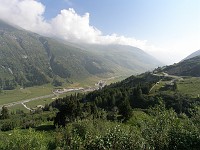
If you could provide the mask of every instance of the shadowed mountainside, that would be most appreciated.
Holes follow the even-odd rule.
[[[27,86],[40,85],[51,82],[56,77],[63,79],[75,79],[81,80],[90,76],[107,75],[111,76],[116,75],[129,75],[143,72],[154,68],[162,64],[157,60],[140,49],[129,46],[111,45],[93,45],[64,43],[56,40],[38,35],[10,25],[4,22],[0,21],[0,74],[1,86],[5,89],[12,89],[15,85]]]

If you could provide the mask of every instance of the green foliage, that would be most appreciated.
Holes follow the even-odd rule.
[[[119,113],[123,116],[124,116],[127,121],[132,115],[132,109],[128,100],[124,100],[119,106]]]
[[[0,42],[5,44],[1,44],[1,48],[0,52],[1,56],[0,63],[0,78],[5,81],[0,82],[0,87],[3,82],[3,89],[8,90],[14,89],[18,85],[24,87],[28,87],[36,85],[42,85],[50,82],[53,78],[53,76],[57,75],[62,78],[67,78],[80,79],[80,77],[85,78],[92,75],[102,73],[109,73],[113,71],[100,59],[106,60],[104,58],[100,58],[96,55],[90,52],[83,51],[75,46],[69,45],[64,44],[48,38],[42,37],[36,34],[25,31],[20,30],[16,28],[12,27],[12,30],[9,30],[9,28],[5,28],[6,24],[1,21],[0,24],[0,28],[2,32],[0,36]],[[92,63],[96,61],[97,67]],[[112,64],[116,69],[116,64]]]
[[[81,113],[82,109],[77,95],[75,94],[76,95],[67,96],[63,98],[58,99],[50,105],[52,106],[59,109],[59,111],[56,115],[55,119],[54,120],[54,125],[57,126],[65,126],[67,122],[71,122],[75,120],[77,117],[81,117]],[[90,104],[86,106],[85,106],[83,111],[88,113],[91,114],[91,108]]]
[[[199,90],[200,88],[200,78],[196,77],[184,77],[186,78],[182,78],[184,79],[177,82],[178,90],[180,93],[189,95],[194,98],[198,97],[198,95],[200,94]]]
[[[62,78],[67,78],[71,76],[70,72],[67,70],[68,69],[64,67],[61,63],[57,62],[55,62],[55,57],[56,56],[52,55],[50,61],[50,63],[52,70],[55,74],[56,75],[60,76]]]
[[[67,78],[79,80],[85,79],[94,75],[100,75],[105,74],[111,76],[116,75],[129,75],[134,73],[143,72],[150,69],[155,67],[161,63],[156,60],[151,56],[147,54],[140,49],[131,46],[113,45],[106,46],[100,45],[94,45],[80,44],[82,45],[69,43],[48,38],[32,33],[22,30],[16,28],[9,25],[2,21],[0,21],[0,28],[1,32],[0,37],[0,57],[1,55],[0,64],[0,78],[10,80],[15,80],[8,87],[8,89],[15,88],[12,84],[17,84],[23,87],[26,87],[45,84],[51,82],[54,76],[57,75],[65,80]]]
[[[31,127],[33,128],[38,126],[44,122],[53,121],[53,119],[55,116],[55,112],[43,112],[39,114],[33,113],[29,114],[21,113],[11,114],[9,118],[10,119],[0,120],[0,130],[2,131],[6,131],[13,130],[15,128],[20,128],[27,129]]]
[[[185,60],[173,65],[167,67],[162,70],[172,75],[187,76],[199,77],[200,75],[200,69],[199,71],[200,65],[200,56],[196,56],[198,57],[195,57]]]
[[[44,73],[40,71],[40,69],[34,66],[30,65],[28,67],[27,65],[25,69],[26,71],[26,78],[28,81],[24,83],[23,82],[23,86],[28,87],[36,85],[42,85],[48,83],[49,81],[47,77]]]
[[[9,117],[9,112],[7,107],[5,106],[3,106],[1,112],[0,120],[1,119],[8,119]]]
[[[145,141],[141,136],[141,134],[132,128],[123,124],[108,122],[109,121],[97,120],[96,119],[92,121],[86,120],[80,121],[82,122],[68,124],[68,126],[64,129],[59,129],[57,132],[54,142],[55,147],[59,147],[65,149],[89,149],[87,150],[94,149],[143,149],[147,146]]]
[[[176,113],[172,110],[165,110],[164,106],[162,105],[160,105],[150,110],[150,114],[154,116],[152,120],[147,120],[150,122],[145,123],[143,127],[141,127],[142,129],[142,134],[151,146],[155,148],[156,149],[167,149],[169,141],[168,135],[169,137],[169,132],[173,127],[173,123],[175,122],[177,118]]]
[[[62,82],[60,81],[55,77],[54,76],[52,83],[52,85],[57,87],[58,86],[62,86]]]
[[[141,132],[142,136],[146,141],[152,149],[170,149],[168,150],[175,149],[199,149],[200,136],[198,128],[193,123],[186,115],[184,115],[180,118],[173,110],[167,110],[163,104],[162,104],[148,110],[148,114],[142,113],[139,114],[139,116],[133,115],[133,116],[127,123],[130,125],[138,127],[138,128]]]
[[[159,97],[163,99],[163,101],[168,109],[171,108],[172,108],[178,113],[184,113],[188,115],[189,117],[190,115],[190,110],[193,109],[194,109],[194,105],[199,105],[199,103],[196,99],[192,98],[187,95],[185,95],[177,92],[173,94],[165,93],[161,93],[160,92]]]
[[[5,79],[7,78],[3,79],[0,78],[0,88],[3,90],[12,90],[16,88],[17,84],[14,79]]]
[[[14,121],[10,120],[5,120],[1,126],[1,131],[6,131],[13,130],[16,126],[15,127],[16,123]]]
[[[131,149],[152,149],[167,150],[176,149],[180,150],[185,149],[191,149],[198,150],[200,142],[200,136],[198,126],[192,122],[192,120],[183,114],[181,116],[176,114],[173,110],[167,110],[163,104],[161,104],[149,109],[144,112],[141,110],[134,110],[133,115],[127,122],[126,124],[117,122],[111,122],[106,120],[98,119],[86,119],[80,120],[73,122],[67,124],[65,128],[61,128],[53,129],[49,132],[47,126],[43,129],[48,131],[48,132],[35,131],[34,129],[24,130],[15,130],[11,132],[7,133],[0,133],[4,136],[0,136],[0,149],[4,150],[5,149],[48,149],[89,149],[87,150],[94,149]]]
[[[169,134],[170,137],[168,149],[172,150],[179,149],[189,150],[193,149],[198,150],[200,147],[200,135],[198,130],[195,130],[196,127],[192,125],[192,123],[189,124],[180,126],[181,125],[173,127],[171,130]]]
[[[115,107],[119,109],[119,114],[121,114],[123,119],[127,119],[131,117],[131,114],[132,108],[141,108],[146,109],[158,103],[156,98],[148,97],[149,89],[154,85],[152,84],[158,82],[160,78],[149,73],[144,73],[144,74],[137,76],[132,76],[120,82],[104,87],[104,88],[97,91],[92,92],[86,95],[86,96],[83,100],[91,102],[95,102],[96,106],[100,108],[104,109],[110,112]],[[110,116],[107,117],[110,118]]]
[[[145,141],[141,136],[140,134],[127,127],[118,125],[116,126],[115,126],[111,129],[107,129],[107,133],[105,135],[101,135],[97,136],[89,142],[86,145],[86,149],[99,149],[97,150],[106,149],[113,149],[118,150],[125,149],[129,150],[136,149],[145,149],[146,145]]]
[[[192,115],[191,119],[194,124],[198,127],[198,128],[200,132],[200,107],[198,106],[196,106],[191,114],[192,114]]]
[[[10,133],[9,134],[9,135],[2,137],[1,135],[0,149],[3,150],[31,150],[35,149],[39,150],[43,150],[47,149],[47,143],[44,135],[31,129],[27,130],[29,131],[25,131],[15,130]]]
[[[159,91],[158,93],[150,94],[149,91],[154,84],[160,81],[160,77],[149,73],[145,73],[138,76],[132,76],[120,82],[108,86],[88,94],[76,94],[57,99],[49,105],[46,105],[44,109],[41,109],[32,114],[18,113],[17,114],[11,113],[9,119],[0,120],[0,126],[2,131],[14,130],[11,133],[12,137],[6,132],[1,132],[5,139],[0,137],[0,149],[31,149],[59,149],[132,149],[153,149],[157,150],[186,149],[192,149],[196,150],[200,149],[200,113],[199,109],[200,103],[199,98],[192,98],[187,95],[180,94],[174,85],[174,90],[168,91]],[[47,44],[43,43],[47,50],[49,56],[51,56],[51,52]],[[25,130],[15,130],[16,128],[22,128]],[[49,111],[51,106],[53,108],[52,112]],[[45,126],[44,123],[48,123],[50,126]],[[36,129],[32,129],[26,130],[31,127]]]

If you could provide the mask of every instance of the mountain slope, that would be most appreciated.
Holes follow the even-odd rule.
[[[163,71],[168,73],[169,74],[173,75],[188,76],[200,77],[200,56],[196,56],[198,57],[192,57],[194,58],[187,59],[176,64],[166,67]]]
[[[4,22],[0,21],[0,86],[4,89],[11,89],[18,84],[22,86],[26,86],[41,85],[52,81],[56,77],[60,78],[73,80],[73,79],[80,80],[91,76],[102,75],[111,75],[109,76],[124,74],[128,75],[145,71],[153,68],[159,65],[160,63],[150,56],[145,53],[141,50],[128,46],[110,45],[112,46],[78,44],[63,43],[53,39],[41,36],[37,34],[26,31],[9,25]]]
[[[81,47],[85,49],[87,51],[92,52],[111,61],[116,64],[125,68],[132,70],[136,73],[141,73],[148,70],[151,70],[158,66],[162,66],[163,64],[150,55],[146,53],[142,50],[138,48],[130,46],[122,45],[107,45],[89,44],[82,44]]]
[[[200,50],[198,50],[194,52],[182,60],[186,60],[197,56],[200,56]]]

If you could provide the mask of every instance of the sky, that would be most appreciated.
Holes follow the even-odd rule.
[[[28,30],[50,37],[55,37],[73,42],[77,42],[101,44],[118,44],[135,46],[154,56],[159,60],[167,64],[172,64],[181,60],[188,55],[195,51],[200,49],[200,0],[0,0],[0,19],[4,20]]]

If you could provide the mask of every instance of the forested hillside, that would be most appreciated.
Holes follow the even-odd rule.
[[[87,150],[96,149],[139,149],[143,150],[148,149],[153,149],[166,150],[176,149],[180,150],[185,149],[191,149],[198,150],[200,147],[200,102],[199,97],[191,97],[181,93],[176,83],[172,77],[155,74],[149,72],[136,76],[132,76],[126,79],[121,82],[115,83],[93,92],[87,94],[83,93],[78,93],[59,98],[43,108],[39,108],[30,114],[25,114],[20,111],[9,113],[7,108],[3,106],[1,118],[1,131],[15,130],[11,132],[1,132],[1,134],[0,145],[0,149],[22,149],[26,148],[45,149],[89,149]],[[165,88],[173,81],[170,88]],[[21,130],[19,128],[26,129],[33,128],[28,130]],[[164,83],[166,87],[160,86]]]
[[[113,70],[108,68],[109,65],[105,66],[104,62],[97,57],[91,54],[84,52],[79,49],[62,44],[48,38],[42,37],[36,34],[17,29],[13,27],[3,23],[1,23],[0,28],[1,28],[0,49],[1,58],[0,61],[1,68],[0,69],[2,82],[1,83],[4,89],[12,89],[18,84],[22,86],[26,86],[41,85],[52,81],[55,76],[66,79],[73,78],[83,78],[92,75],[103,73],[113,73]]]
[[[200,75],[200,56],[198,56],[188,59],[185,60],[173,65],[169,66],[167,66],[167,67],[163,69],[163,71],[169,73],[167,74],[175,75],[186,76],[190,76],[199,77]]]
[[[92,76],[96,76],[105,75],[109,76],[120,75],[127,75],[139,73],[152,69],[156,66],[161,65],[156,59],[139,49],[123,46],[105,46],[101,45],[97,46],[87,45],[87,47],[69,43],[59,42],[56,40],[41,36],[10,25],[0,20],[0,83],[2,88],[6,90],[14,89],[18,85],[23,87],[46,84],[58,80],[64,81],[75,80],[83,80]],[[124,55],[121,55],[122,51]]]

